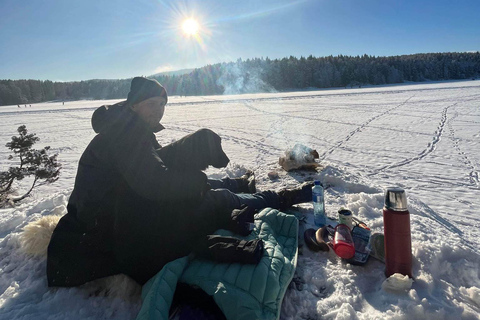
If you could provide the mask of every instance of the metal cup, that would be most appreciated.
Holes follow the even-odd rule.
[[[408,211],[407,206],[407,200],[405,190],[399,187],[388,187],[385,193],[385,208],[390,210],[397,211]]]

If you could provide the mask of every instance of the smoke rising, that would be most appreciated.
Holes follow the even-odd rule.
[[[238,62],[226,64],[221,75],[217,81],[216,84],[224,87],[224,94],[260,93],[271,92],[277,92],[274,88],[266,82],[262,80],[262,68],[246,68],[244,63],[237,61]]]

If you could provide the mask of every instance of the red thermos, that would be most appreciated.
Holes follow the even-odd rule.
[[[385,272],[386,278],[395,273],[399,273],[413,278],[412,273],[412,256],[411,243],[410,216],[407,207],[407,201],[405,192],[402,188],[394,187],[389,187],[385,194],[385,204],[383,210],[384,232],[385,262],[386,266]]]

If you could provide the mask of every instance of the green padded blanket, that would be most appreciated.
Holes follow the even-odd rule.
[[[287,288],[293,277],[296,266],[298,250],[298,221],[295,216],[286,214],[267,207],[255,216],[255,226],[252,232],[246,239],[260,238],[264,241],[265,249],[264,254],[260,262],[256,265],[234,263],[228,264],[196,259],[190,260],[186,257],[170,262],[155,276],[146,283],[142,290],[143,303],[136,320],[167,320],[169,310],[173,297],[177,282],[184,282],[201,288],[208,294],[213,296],[215,301],[229,320],[252,319],[279,319],[281,304]],[[215,233],[222,235],[235,235],[225,230],[219,230]]]

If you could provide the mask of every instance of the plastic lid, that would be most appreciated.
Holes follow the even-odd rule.
[[[349,259],[354,257],[355,253],[355,249],[352,245],[342,244],[344,243],[339,243],[335,246],[334,250],[336,254],[340,257],[344,259]]]
[[[338,213],[343,215],[345,216],[352,215],[352,212],[350,210],[343,208],[339,210]]]
[[[314,183],[314,185],[321,185],[319,180],[315,180]]]

